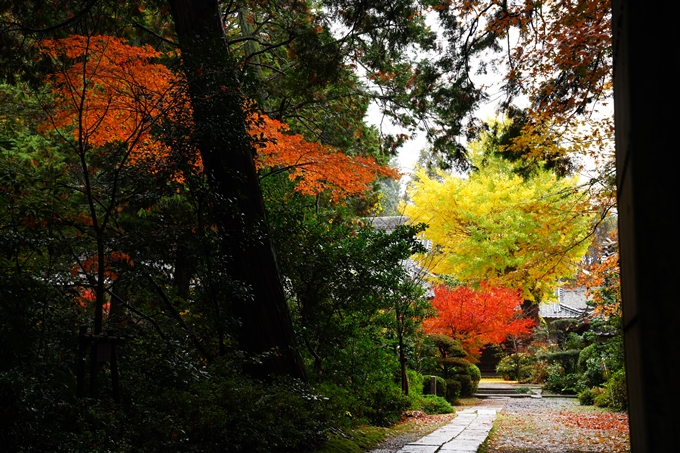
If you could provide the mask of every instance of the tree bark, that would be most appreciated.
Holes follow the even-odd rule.
[[[248,365],[247,370],[253,377],[264,378],[272,374],[304,378],[304,371],[298,351],[295,347],[292,327],[273,249],[268,234],[263,198],[253,160],[254,152],[247,131],[242,98],[236,78],[236,68],[227,45],[217,0],[169,0],[182,55],[183,68],[187,78],[196,135],[196,143],[200,151],[204,168],[213,196],[211,210],[218,229],[221,249],[231,277],[242,286],[242,290],[234,291],[230,303],[231,311],[240,319],[239,344],[241,349],[253,356],[264,354],[260,365]]]

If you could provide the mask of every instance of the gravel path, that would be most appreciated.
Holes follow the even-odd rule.
[[[504,400],[505,404],[504,409],[498,414],[491,434],[479,452],[485,453],[622,453],[630,451],[628,432],[628,418],[626,414],[610,412],[590,406],[581,406],[576,399],[562,398],[509,398]],[[407,444],[417,440],[420,436],[416,434],[403,434],[387,440],[371,453],[395,453]]]
[[[590,406],[581,406],[576,399],[560,398],[507,399],[504,409],[497,418],[490,436],[479,451],[486,453],[595,453],[599,452],[620,453],[630,451],[628,432],[628,418],[626,414],[610,412]]]

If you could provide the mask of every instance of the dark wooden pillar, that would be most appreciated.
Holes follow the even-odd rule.
[[[633,453],[675,451],[679,448],[677,432],[680,420],[680,394],[676,384],[680,363],[680,167],[680,133],[677,61],[678,53],[675,5],[664,5],[635,0],[613,0],[614,76],[617,177],[623,307],[632,449]]]

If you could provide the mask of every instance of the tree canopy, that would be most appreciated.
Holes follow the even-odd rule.
[[[524,299],[538,301],[550,298],[560,279],[571,277],[588,246],[593,218],[587,194],[579,189],[577,178],[559,178],[552,172],[538,166],[534,174],[524,178],[514,172],[516,165],[495,155],[483,155],[483,141],[476,144],[477,152],[473,160],[478,169],[468,175],[458,176],[440,172],[431,176],[424,170],[417,171],[415,180],[408,190],[410,201],[403,206],[404,213],[412,219],[429,225],[424,237],[432,241],[436,256],[433,269],[434,273],[449,274],[459,281],[477,284],[485,282],[489,285],[521,289]]]
[[[433,306],[438,314],[424,322],[425,332],[445,335],[460,342],[469,359],[478,360],[481,353],[481,349],[489,345],[500,345],[510,336],[529,335],[534,324],[533,320],[524,318],[521,307],[523,299],[521,291],[508,288],[493,288],[484,283],[477,290],[466,286],[449,288],[445,285],[436,285]]]

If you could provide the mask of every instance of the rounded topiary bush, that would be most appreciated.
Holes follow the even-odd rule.
[[[481,380],[481,372],[477,366],[472,363],[468,369],[468,373],[471,378],[472,382],[471,396],[477,392],[479,384]]]
[[[446,379],[446,400],[452,404],[456,404],[461,394],[461,386],[460,382],[454,379]]]
[[[459,374],[454,376],[453,380],[454,379],[460,383],[460,397],[471,397],[474,392],[474,386],[471,377],[467,374]]]
[[[440,396],[430,395],[424,395],[420,401],[420,409],[424,412],[431,415],[436,414],[442,414],[455,412],[453,406],[444,398]]]
[[[436,393],[431,387],[431,376],[424,376],[423,383],[423,395],[435,394],[438,396],[443,396],[447,394],[447,381],[443,378],[439,376],[435,376],[436,384]]]
[[[481,372],[479,368],[474,364],[470,364],[468,368],[468,374],[471,378],[473,382],[477,382],[478,383],[481,379]]]

